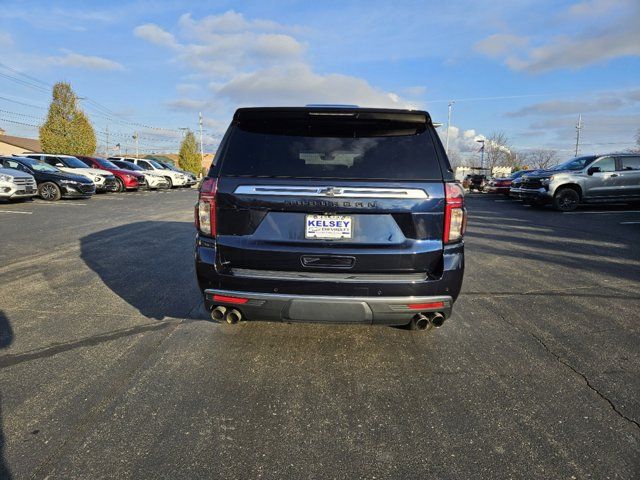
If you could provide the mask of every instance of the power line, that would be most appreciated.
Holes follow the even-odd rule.
[[[142,128],[158,131],[174,132],[178,133],[177,129],[163,127],[159,127],[138,122],[131,121],[107,107],[87,96],[83,97],[95,112],[96,111],[112,123],[119,123]],[[11,71],[24,78],[21,78],[0,72],[0,77],[7,79],[26,87],[42,92],[49,93],[53,87],[49,84],[43,81],[30,76],[10,66],[0,62],[0,66]]]

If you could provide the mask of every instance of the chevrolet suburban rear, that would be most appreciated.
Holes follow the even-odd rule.
[[[463,238],[466,221],[463,191],[454,176],[428,112],[421,111],[328,106],[285,108],[242,108],[237,110],[220,146],[214,164],[201,185],[195,213],[197,233],[195,258],[198,281],[210,316],[217,321],[261,320],[408,325],[413,329],[428,330],[441,325],[449,317],[461,287],[464,268]]]

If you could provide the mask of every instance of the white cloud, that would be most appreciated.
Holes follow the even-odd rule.
[[[192,16],[188,13],[181,16],[178,22],[186,36],[190,36],[200,40],[215,39],[217,35],[226,34],[235,34],[249,31],[256,32],[270,32],[295,30],[273,21],[257,19],[253,20],[247,20],[243,14],[230,10],[218,15],[211,15],[204,17],[199,21],[193,20]]]
[[[466,130],[461,133],[461,131],[459,127],[451,125],[449,131],[449,151],[459,154],[467,155],[478,152],[481,146],[475,141],[478,139],[483,139],[486,137],[477,134],[476,130],[472,129]],[[447,129],[445,125],[444,127],[437,130],[444,145],[446,141]]]
[[[364,80],[359,78],[337,74],[322,75],[313,71],[309,65],[303,64],[296,64],[283,67],[275,67],[246,74],[241,74],[235,77],[217,91],[218,95],[228,98],[234,102],[240,104],[264,105],[268,104],[289,105],[302,105],[310,103],[348,103],[363,106],[405,107],[409,105],[402,102],[396,95],[377,89]]]
[[[530,40],[527,38],[512,34],[494,34],[476,43],[475,48],[478,51],[492,57],[500,57],[512,51],[516,48],[521,48],[527,46]]]
[[[14,42],[12,36],[7,32],[0,32],[0,46],[9,46],[13,45]]]
[[[182,98],[167,102],[167,106],[173,110],[182,111],[186,110],[195,111],[199,111],[204,109],[208,105],[207,101],[203,100],[198,100],[186,98]]]
[[[427,93],[427,88],[424,86],[409,86],[411,87],[406,87],[402,89],[402,92],[411,97],[418,97],[423,96]]]
[[[558,69],[579,69],[590,65],[603,63],[616,58],[628,56],[640,56],[640,30],[637,26],[640,22],[640,3],[636,0],[589,0],[574,5],[567,10],[564,15],[571,23],[572,28],[580,20],[581,33],[573,36],[561,35],[539,37],[537,42],[524,36],[511,34],[494,34],[478,42],[474,48],[490,57],[503,59],[504,63],[511,69],[533,73],[542,73]]]
[[[174,36],[157,25],[151,23],[138,26],[134,28],[134,35],[157,45],[166,46],[172,48],[177,48],[178,44]]]
[[[505,114],[509,117],[540,116],[556,116],[581,113],[611,111],[634,106],[640,102],[640,89],[617,91],[602,92],[598,95],[594,95],[588,100],[558,99],[541,102],[530,105]]]
[[[83,55],[72,52],[68,52],[64,55],[60,56],[52,56],[46,57],[45,61],[50,65],[97,70],[124,70],[124,66],[118,62],[101,57]]]
[[[609,14],[613,10],[629,6],[631,0],[585,0],[570,6],[568,13],[570,17],[598,17],[602,15]]]
[[[182,15],[178,22],[175,35],[155,24],[140,25],[134,29],[135,35],[151,43],[169,48],[175,52],[175,59],[192,70],[196,74],[191,78],[206,80],[209,91],[215,92],[216,98],[208,101],[183,98],[170,102],[171,107],[192,110],[206,107],[220,109],[221,100],[229,105],[301,105],[309,103],[354,103],[370,106],[403,107],[410,105],[393,92],[386,92],[371,85],[365,79],[334,73],[322,73],[315,71],[305,57],[307,45],[293,36],[298,29],[267,20],[248,19],[243,15],[232,10],[221,14],[207,16],[198,20],[187,14]]]

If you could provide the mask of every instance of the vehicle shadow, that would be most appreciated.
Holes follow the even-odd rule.
[[[2,394],[0,391],[0,478],[8,480],[12,478],[11,472],[5,458],[5,439],[3,430],[2,415]],[[4,349],[9,347],[13,341],[13,330],[8,319],[2,310],[0,310],[0,350]]]
[[[202,299],[196,280],[194,264],[194,231],[192,223],[182,222],[145,221],[115,227],[88,235],[80,239],[81,257],[88,267],[97,273],[107,287],[147,317],[159,320],[169,317],[178,318],[204,318],[204,311],[201,307]]]

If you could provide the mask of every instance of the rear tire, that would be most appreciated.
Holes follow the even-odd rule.
[[[38,191],[39,195],[43,200],[48,201],[55,201],[60,200],[61,196],[61,191],[57,184],[51,182],[47,182],[38,186]]]
[[[553,200],[553,207],[557,210],[562,212],[566,212],[573,211],[577,208],[580,202],[580,196],[578,192],[574,189],[565,187],[558,190],[555,194]]]

